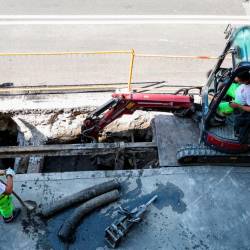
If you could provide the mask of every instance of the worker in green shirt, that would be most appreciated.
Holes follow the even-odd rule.
[[[15,174],[14,170],[13,170],[10,168],[9,168],[5,170],[0,170],[0,175],[6,175],[6,179],[7,179],[6,185],[5,185],[2,183],[0,183],[0,214],[2,217],[4,222],[7,223],[13,222],[15,218],[20,214],[21,210],[20,208],[14,208],[14,206],[12,200],[11,194],[13,190],[13,178]]]

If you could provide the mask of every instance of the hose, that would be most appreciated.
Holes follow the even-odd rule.
[[[111,191],[96,197],[86,202],[74,210],[73,214],[65,220],[61,228],[58,233],[58,236],[62,241],[67,242],[72,242],[74,239],[74,232],[82,219],[86,215],[99,207],[106,205],[116,200],[120,197],[118,190],[117,189],[112,191]]]
[[[57,201],[51,204],[46,207],[43,207],[41,211],[42,216],[46,218],[50,217],[59,212],[65,209],[78,204],[84,202],[102,194],[110,191],[115,189],[119,189],[120,185],[118,181],[114,179],[110,181],[102,183],[80,191],[70,196],[68,196]]]

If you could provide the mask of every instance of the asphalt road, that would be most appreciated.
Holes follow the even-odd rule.
[[[190,24],[185,23],[145,24],[78,24],[72,25],[68,24],[18,25],[0,25],[0,52],[43,52],[66,51],[82,51],[127,50],[134,48],[137,53],[183,55],[207,55],[216,56],[220,54],[225,43],[223,31],[227,25],[209,21],[205,24]],[[201,2],[192,0],[167,1],[161,0],[156,2],[152,1],[132,0],[125,1],[110,0],[83,1],[77,0],[69,1],[63,0],[59,2],[54,0],[39,1],[21,0],[17,2],[13,0],[6,1],[0,0],[0,15],[50,15],[54,14],[61,15],[79,14],[84,15],[117,15],[121,14],[138,15],[191,15],[214,15],[215,20],[227,16],[238,16],[245,17],[249,11],[249,2],[236,0],[218,1],[205,0]],[[128,81],[130,59],[128,55],[95,55],[68,56],[26,56],[20,57],[16,56],[0,57],[1,76],[0,82],[13,82],[15,86],[26,85],[73,84],[118,83]],[[164,81],[169,84],[180,85],[204,85],[206,72],[215,64],[214,60],[171,59],[161,58],[142,58],[136,57],[134,65],[133,82]],[[0,24],[4,22],[4,17],[0,16]]]
[[[64,0],[59,1],[57,0],[46,0],[42,1],[24,0],[7,0],[9,1],[0,0],[0,15],[17,15],[15,14],[23,15],[53,15],[70,14],[74,15],[77,14],[98,15],[103,14],[107,15],[114,14],[128,15],[135,14],[145,15],[150,14],[171,14],[175,15],[182,14],[217,15],[245,15],[246,13],[244,6],[245,0],[215,0],[217,1],[209,0],[198,1],[196,0],[184,0],[172,1],[160,0],[156,1],[144,0],[125,0],[127,1],[109,0],[104,1],[102,0],[70,0],[72,1]]]
[[[183,55],[209,55],[216,56],[220,54],[224,46],[225,42],[223,31],[227,25],[183,24],[169,24],[89,25],[0,25],[0,52],[37,52],[68,51],[92,51],[115,50],[129,50],[133,47],[137,53]],[[130,59],[128,55],[68,55],[66,56],[14,56],[0,57],[1,82],[12,82],[17,85],[62,84],[107,83],[128,82],[129,64]],[[148,81],[165,81],[172,84],[203,84],[206,72],[214,65],[215,60],[172,59],[159,58],[135,58],[133,82]]]

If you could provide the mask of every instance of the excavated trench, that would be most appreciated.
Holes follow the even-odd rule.
[[[0,114],[0,146],[16,146],[18,145],[17,140],[18,132],[16,123],[13,120],[10,116],[4,114]],[[4,159],[0,159],[0,167],[1,169],[5,169],[9,167],[14,167],[15,161],[15,159],[10,158],[6,158]]]
[[[87,109],[43,110],[38,110],[24,111],[1,114],[0,119],[0,146],[19,146],[55,144],[62,144],[81,143],[80,138],[81,126],[85,118],[94,108],[85,108]],[[19,173],[54,172],[97,170],[137,169],[150,168],[158,167],[158,159],[156,150],[152,149],[150,151],[140,152],[127,152],[119,150],[115,153],[102,155],[83,156],[79,155],[65,156],[36,157],[34,156],[11,159],[2,159],[0,162],[3,168],[12,167]],[[148,142],[152,141],[152,130],[151,126],[152,114],[149,112],[138,111],[131,116],[124,116],[111,124],[104,130],[100,139],[101,142]]]

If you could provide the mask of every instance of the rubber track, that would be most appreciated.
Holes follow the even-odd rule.
[[[180,148],[177,152],[177,158],[178,162],[182,164],[201,163],[211,163],[224,164],[228,163],[241,164],[248,163],[249,165],[250,159],[250,153],[240,154],[228,154],[217,151],[205,145],[199,144],[190,144]]]

